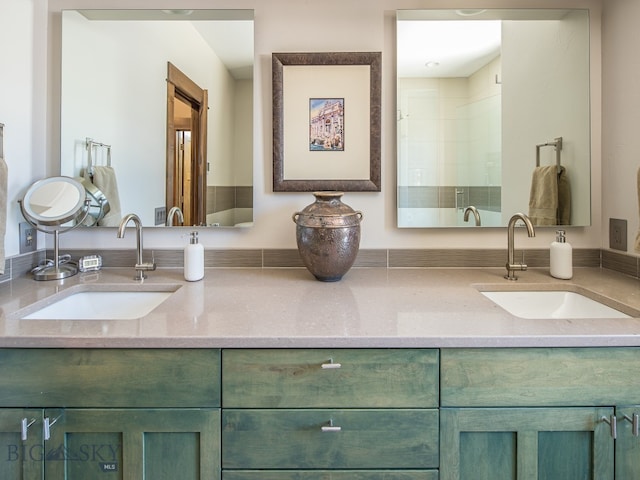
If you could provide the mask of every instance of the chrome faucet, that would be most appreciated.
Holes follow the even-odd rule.
[[[475,220],[475,225],[477,226],[481,226],[481,220],[480,215],[476,207],[474,206],[467,206],[464,212],[464,222],[468,222],[470,213],[473,213]]]
[[[143,280],[146,276],[145,271],[151,271],[156,269],[156,262],[146,263],[143,262],[143,248],[142,225],[140,218],[134,214],[128,214],[121,219],[117,234],[117,238],[124,238],[126,225],[132,220],[136,229],[136,252],[137,254],[135,267],[136,273],[133,280]]]
[[[514,259],[514,227],[518,220],[522,220],[526,226],[529,237],[535,237],[535,229],[529,217],[522,213],[515,213],[509,221],[507,229],[508,241],[508,257],[506,265],[507,273],[508,274],[503,277],[509,280],[517,280],[517,276],[513,272],[517,270],[523,271],[527,270],[527,265],[523,263],[515,264]]]
[[[182,223],[184,222],[184,218],[182,210],[179,207],[175,206],[169,210],[166,221],[166,226],[173,226],[174,224],[174,217],[177,216],[179,222]]]

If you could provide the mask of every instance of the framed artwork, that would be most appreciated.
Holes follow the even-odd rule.
[[[299,192],[329,190],[344,191],[381,191],[381,143],[380,139],[381,81],[381,52],[364,52],[338,53],[272,53],[273,95],[273,188],[275,192],[294,191]]]

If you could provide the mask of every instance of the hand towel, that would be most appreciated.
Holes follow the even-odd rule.
[[[97,223],[102,226],[118,226],[121,220],[121,209],[116,177],[114,168],[110,166],[93,166],[93,184],[102,192],[109,202],[110,211]]]
[[[640,168],[638,169],[637,178],[637,190],[638,200],[639,216],[640,214]],[[640,252],[640,227],[636,235],[634,247],[636,252]]]
[[[529,216],[533,224],[541,226],[550,225],[569,225],[571,212],[571,197],[570,184],[564,167],[559,167],[555,165],[536,167],[533,172],[531,186],[529,205]]]
[[[6,229],[7,203],[8,168],[4,159],[3,146],[3,126],[0,124],[0,274],[4,274],[5,270],[5,242],[4,244]]]

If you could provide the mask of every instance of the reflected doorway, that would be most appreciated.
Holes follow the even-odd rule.
[[[188,77],[168,61],[167,78],[167,145],[166,162],[167,170],[166,193],[166,208],[168,212],[175,205],[182,210],[184,218],[183,226],[206,225],[206,194],[207,102],[207,90],[202,89]]]

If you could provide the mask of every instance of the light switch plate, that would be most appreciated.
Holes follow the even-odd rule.
[[[166,221],[166,207],[157,207],[154,212],[155,218],[155,226],[162,225],[164,225]]]
[[[609,248],[612,249],[624,251],[627,251],[627,220],[610,218],[609,221]]]

